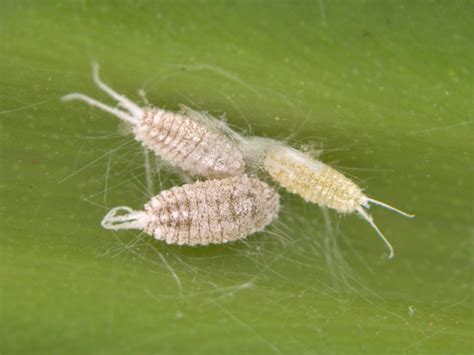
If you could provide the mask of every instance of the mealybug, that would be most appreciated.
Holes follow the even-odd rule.
[[[390,243],[374,223],[372,218],[365,209],[370,208],[370,203],[376,204],[396,212],[407,217],[415,217],[387,204],[368,197],[362,192],[361,188],[348,178],[333,168],[297,150],[271,139],[261,138],[249,138],[245,144],[248,157],[270,175],[274,181],[289,191],[301,196],[304,200],[334,209],[341,213],[351,213],[355,212],[362,216],[374,229],[390,250],[389,258],[394,257],[394,250]]]
[[[93,80],[98,87],[117,101],[120,106],[129,112],[106,105],[90,97],[80,93],[72,93],[63,97],[62,101],[79,100],[110,113],[133,126],[133,130],[136,140],[140,141],[147,148],[153,151],[160,157],[175,167],[179,167],[192,176],[201,176],[207,178],[221,178],[242,175],[245,169],[244,157],[238,147],[222,128],[223,124],[215,120],[208,119],[206,115],[197,113],[185,107],[179,112],[172,112],[153,107],[140,107],[123,95],[119,94],[99,79],[99,65],[93,64]]]
[[[169,244],[193,245],[221,244],[244,238],[251,234],[264,229],[270,222],[276,218],[279,210],[279,196],[277,192],[265,183],[256,178],[249,177],[244,175],[234,177],[187,184],[164,191],[154,197],[146,204],[143,211],[134,211],[127,207],[117,207],[113,209],[104,217],[102,224],[104,228],[116,230],[127,229],[139,229],[159,240],[163,240]]]

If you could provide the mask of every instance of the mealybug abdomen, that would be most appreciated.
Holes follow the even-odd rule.
[[[279,209],[279,196],[270,186],[256,178],[243,176],[187,184],[164,191],[151,199],[145,206],[144,211],[134,211],[127,207],[118,207],[113,209],[103,218],[102,227],[115,230],[126,229],[140,229],[159,240],[163,240],[170,244],[193,245],[221,244],[244,238],[251,234],[264,229],[269,223],[277,217]]]

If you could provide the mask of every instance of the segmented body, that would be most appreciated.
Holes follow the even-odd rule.
[[[357,211],[361,205],[366,204],[366,198],[359,187],[356,184],[339,172],[327,165],[315,160],[310,160],[301,153],[289,148],[283,149],[277,147],[274,149],[270,149],[266,155],[263,164],[264,168],[272,178],[289,191],[299,195],[307,201],[332,208],[342,213],[349,213]]]
[[[218,120],[184,107],[180,112],[171,112],[156,108],[139,106],[123,95],[118,93],[99,79],[99,68],[96,62],[93,66],[93,80],[99,88],[117,101],[120,107],[112,107],[81,93],[73,93],[63,96],[62,101],[79,100],[110,113],[124,121],[132,125],[136,140],[141,141],[146,148],[152,150],[160,157],[175,167],[179,167],[190,175],[208,178],[221,178],[242,175],[245,169],[244,155],[229,134],[230,130]]]
[[[221,132],[211,129],[199,121],[183,114],[157,109],[145,111],[143,116],[139,119],[133,129],[136,139],[143,142],[143,144],[172,165],[179,167],[190,174],[211,178],[221,178],[240,175],[244,173],[245,166],[243,154],[231,140]]]
[[[260,165],[277,183],[293,193],[297,194],[307,201],[334,209],[341,213],[357,213],[368,222],[387,246],[389,250],[389,259],[394,256],[393,247],[376,225],[370,215],[365,209],[369,209],[371,203],[378,205],[410,218],[414,216],[385,203],[368,197],[363,193],[361,188],[341,173],[327,165],[303,153],[285,145],[269,139],[259,138],[248,141],[258,148],[253,155]]]
[[[143,230],[147,233],[170,244],[193,245],[219,244],[237,240],[261,230],[277,216],[279,208],[279,195],[269,186],[260,180],[244,175],[220,180],[210,180],[188,184],[162,192],[145,205],[145,212],[149,218]]]

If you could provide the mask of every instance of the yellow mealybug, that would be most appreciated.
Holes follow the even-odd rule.
[[[261,138],[249,138],[244,144],[247,155],[252,162],[257,164],[272,177],[272,179],[287,190],[300,196],[306,201],[331,208],[341,213],[357,213],[365,219],[375,230],[390,250],[389,258],[394,257],[394,251],[392,246],[375,224],[372,218],[365,209],[369,208],[371,203],[381,206],[410,218],[414,216],[382,202],[368,197],[362,192],[361,188],[348,178],[333,168],[315,159],[304,153],[271,139]]]

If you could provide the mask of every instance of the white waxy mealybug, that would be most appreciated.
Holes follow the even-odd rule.
[[[72,93],[63,97],[62,101],[77,100],[83,101],[88,104],[99,108],[114,115],[124,121],[132,124],[135,138],[145,146],[174,167],[178,167],[193,176],[200,176],[208,178],[221,178],[240,175],[244,173],[245,167],[244,157],[237,145],[222,128],[225,124],[219,124],[217,120],[208,119],[206,115],[198,113],[184,106],[180,112],[172,112],[152,107],[140,107],[123,95],[119,94],[99,79],[98,64],[93,64],[93,80],[98,87],[117,101],[120,106],[129,112],[106,105],[90,97],[80,93]]]
[[[164,191],[151,199],[145,206],[143,211],[134,211],[127,207],[117,207],[113,209],[104,217],[102,224],[104,228],[116,230],[127,229],[139,229],[159,240],[163,240],[169,244],[193,245],[221,244],[244,238],[251,234],[262,230],[273,220],[277,217],[279,209],[279,194],[267,184],[257,179],[243,175],[240,176],[187,184]]]
[[[358,213],[370,224],[385,243],[389,249],[389,258],[394,257],[394,250],[390,243],[374,223],[372,218],[365,209],[370,208],[370,203],[382,206],[407,217],[415,217],[384,203],[370,198],[362,192],[361,188],[348,178],[333,168],[297,150],[276,141],[264,138],[249,138],[246,143],[249,157],[271,176],[273,180],[291,192],[297,194],[307,201],[331,208],[341,213]]]

